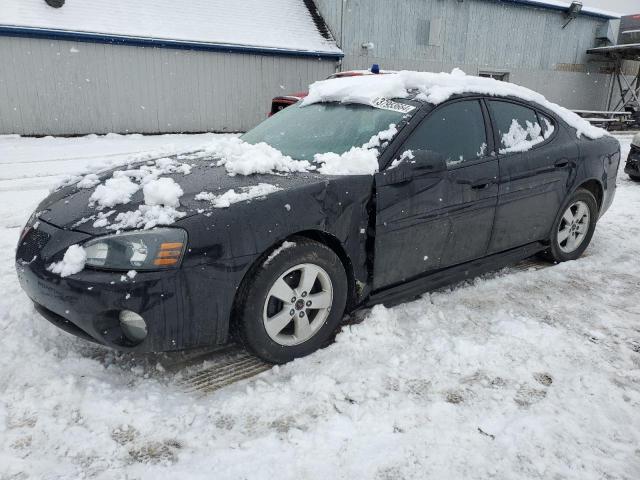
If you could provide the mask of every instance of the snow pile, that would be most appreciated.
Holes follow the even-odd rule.
[[[467,75],[459,69],[455,69],[450,73],[440,73],[405,71],[392,75],[348,77],[315,82],[310,87],[308,96],[303,99],[302,105],[324,102],[356,103],[370,105],[382,98],[408,98],[414,90],[418,92],[416,98],[437,105],[457,94],[472,93],[494,96],[511,96],[536,103],[554,112],[568,124],[574,128],[578,137],[582,135],[592,139],[600,138],[608,133],[604,130],[594,126],[574,113],[563,107],[547,100],[543,95],[521,86],[493,79]]]
[[[230,176],[238,175],[265,174],[300,172],[305,172],[313,168],[308,161],[293,160],[291,157],[283,155],[280,151],[265,143],[251,144],[243,141],[236,137],[215,140],[204,152],[211,155],[217,159],[216,166],[224,166]]]
[[[145,204],[150,206],[161,205],[172,207],[178,207],[180,203],[179,200],[184,193],[181,187],[171,178],[165,178],[150,181],[144,185],[143,190]]]
[[[178,211],[175,207],[160,205],[140,205],[136,210],[119,213],[115,218],[115,222],[106,226],[111,230],[118,230],[139,228],[148,229],[153,228],[159,225],[169,225],[174,223],[179,219],[186,216],[186,212]]]
[[[100,181],[98,176],[99,175],[91,173],[93,174],[88,174],[83,177],[77,184],[77,188],[84,189],[92,188],[100,183]]]
[[[188,176],[191,172],[191,166],[168,158],[161,158],[135,169],[118,170],[113,173],[112,177],[97,185],[89,200],[91,205],[100,210],[120,204],[128,204],[135,193],[142,189],[144,201],[136,210],[120,213],[115,217],[113,225],[109,223],[109,217],[116,211],[98,212],[97,216],[82,219],[81,223],[90,219],[95,219],[93,226],[97,228],[106,227],[112,230],[119,230],[127,228],[152,228],[158,225],[165,225],[173,223],[178,219],[184,217],[187,213],[176,210],[180,203],[180,198],[184,193],[181,187],[172,178],[160,176],[173,173],[181,173]],[[86,175],[87,183],[94,180]]]
[[[282,190],[281,188],[271,184],[263,183],[259,183],[258,185],[240,188],[238,193],[233,189],[229,190],[224,193],[219,195],[209,192],[202,192],[196,195],[194,199],[199,200],[211,202],[214,208],[227,208],[232,204],[243,201],[259,198],[264,198],[265,196],[274,192]]]
[[[132,195],[138,191],[139,186],[133,182],[126,176],[121,174],[121,172],[115,172],[112,178],[107,179],[103,184],[99,184],[94,191],[89,200],[91,205],[97,204],[99,208],[112,207],[118,204],[125,204],[130,202]]]
[[[78,273],[84,269],[85,264],[87,257],[86,252],[83,247],[76,245],[71,245],[66,251],[61,261],[53,263],[47,267],[47,270],[62,277],[66,277]]]

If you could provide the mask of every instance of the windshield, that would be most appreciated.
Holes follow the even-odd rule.
[[[242,136],[243,141],[253,144],[264,142],[296,160],[313,160],[314,155],[331,152],[342,155],[353,147],[361,147],[380,132],[388,129],[390,124],[400,124],[406,113],[356,104],[320,103],[302,107],[298,102],[266,120]],[[410,116],[417,110],[413,108]]]

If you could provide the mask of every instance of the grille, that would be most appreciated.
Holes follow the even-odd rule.
[[[17,253],[18,258],[27,262],[31,262],[40,252],[49,240],[50,236],[49,234],[40,230],[31,228],[26,234],[18,246]]]

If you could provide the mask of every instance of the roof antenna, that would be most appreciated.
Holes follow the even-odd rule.
[[[373,64],[370,71],[371,71],[372,74],[378,74],[380,73],[380,69],[379,64]]]

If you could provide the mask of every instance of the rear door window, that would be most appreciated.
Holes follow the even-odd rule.
[[[502,154],[528,151],[536,145],[543,142],[547,137],[538,118],[537,112],[530,108],[517,104],[505,101],[488,100],[488,101],[495,129],[498,135],[499,152]],[[550,123],[551,129],[554,125]],[[546,122],[542,122],[546,127]]]
[[[455,102],[438,108],[433,112],[419,125],[405,144],[403,150],[415,151],[424,150],[432,151],[440,154],[444,157],[448,166],[452,167],[487,156],[487,140],[484,119],[479,101],[475,100]]]

